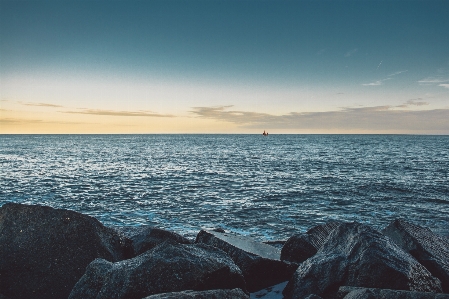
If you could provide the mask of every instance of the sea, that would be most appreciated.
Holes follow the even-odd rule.
[[[132,226],[149,225],[171,230],[192,238],[202,229],[222,228],[235,233],[253,237],[259,241],[284,240],[296,233],[305,232],[308,228],[331,220],[356,221],[381,229],[397,218],[402,218],[443,235],[449,236],[449,136],[395,135],[260,135],[0,135],[0,205],[9,202],[43,205],[77,211],[95,217],[107,226]]]

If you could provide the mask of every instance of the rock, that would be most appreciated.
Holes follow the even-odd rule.
[[[432,275],[440,279],[442,286],[443,292],[449,293],[449,240],[438,235],[426,228],[421,227],[402,220],[394,220],[389,226],[384,229],[383,233],[389,237],[404,250],[409,253],[419,261],[423,265],[427,268]]]
[[[119,236],[115,231],[104,226],[96,219],[73,211],[57,209],[43,206],[34,206],[11,203],[6,203],[0,209],[0,292],[7,297],[17,299],[24,298],[28,299],[33,298],[67,298],[72,288],[85,272],[86,266],[96,258],[100,257],[110,261],[117,261],[127,257],[130,250],[130,240]]]
[[[432,275],[410,255],[405,252],[386,236],[366,225],[355,223],[343,223],[332,232],[317,254],[300,264],[293,277],[289,282],[283,292],[286,299],[295,298],[303,298],[310,294],[316,294],[325,298],[337,292],[338,288],[345,285],[360,287],[432,292],[441,292],[440,281]]]
[[[136,227],[120,227],[114,228],[128,238],[132,240],[132,244],[134,253],[134,256],[136,256],[150,249],[151,249],[169,239],[177,242],[181,244],[189,244],[193,243],[188,239],[176,233],[168,231],[162,229],[149,226],[140,226]]]
[[[449,295],[445,294],[438,294],[426,292],[419,292],[399,290],[368,288],[352,287],[348,286],[340,287],[336,297],[338,299],[388,299],[392,298],[409,299],[449,299]]]
[[[169,240],[132,259],[126,260],[116,263],[108,262],[102,259],[97,259],[88,266],[86,272],[72,290],[69,299],[117,299],[121,298],[132,299],[140,299],[154,294],[189,290],[200,291],[214,289],[230,289],[239,288],[246,291],[245,282],[241,271],[234,263],[227,254],[216,248],[202,244],[180,244]]]
[[[219,248],[227,253],[242,271],[245,278],[247,287],[251,293],[290,279],[291,277],[298,265],[291,263],[280,261],[280,251],[276,248],[272,246],[254,241],[249,238],[234,235],[226,233],[222,233],[202,230],[197,236],[195,243],[204,243]]]
[[[273,299],[282,299],[283,297],[282,292],[286,285],[287,285],[288,281],[285,281],[281,283],[276,285],[274,285],[269,287],[258,291],[256,292],[250,293],[250,297],[252,298]]]
[[[281,260],[284,260],[297,263],[300,263],[313,256],[319,250],[326,240],[331,232],[339,226],[343,222],[331,221],[323,225],[319,225],[314,227],[310,229],[304,234],[297,234],[290,237],[282,248],[281,255]]]
[[[149,296],[143,299],[224,299],[222,298],[231,299],[249,299],[250,297],[240,289],[235,289],[229,290],[218,289],[220,290],[196,291],[191,291],[175,292],[159,294]]]
[[[303,299],[323,299],[323,298],[315,294],[311,294],[309,295]]]
[[[287,240],[274,240],[270,241],[264,241],[263,243],[274,247],[280,249],[285,245],[286,241]]]

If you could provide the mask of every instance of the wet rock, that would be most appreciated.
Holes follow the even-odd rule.
[[[281,255],[281,260],[284,260],[297,263],[300,263],[313,256],[319,250],[326,240],[331,232],[339,226],[342,222],[332,221],[325,224],[316,226],[310,229],[304,234],[297,234],[290,237],[282,248]]]
[[[214,289],[230,289],[239,288],[246,291],[245,282],[241,271],[234,263],[227,254],[216,248],[202,244],[180,244],[169,240],[134,258],[115,263],[111,263],[101,259],[97,259],[88,266],[86,272],[73,289],[70,295],[69,299],[117,299],[121,298],[132,299],[140,299],[154,294],[189,290],[200,291]]]
[[[246,281],[247,287],[250,292],[254,292],[287,280],[291,277],[298,265],[287,262],[280,261],[280,253],[279,249],[269,245],[253,241],[249,238],[226,233],[222,233],[202,230],[197,236],[195,243],[204,243],[219,248],[227,253],[242,271]]]
[[[410,255],[405,252],[386,236],[368,226],[357,223],[343,223],[332,232],[317,254],[300,264],[293,277],[289,282],[283,292],[286,299],[295,298],[303,298],[310,294],[316,294],[325,298],[337,292],[340,286],[349,285],[359,287],[418,291],[429,292],[441,292],[440,281],[432,275]]]
[[[438,294],[426,292],[419,292],[399,290],[368,288],[352,287],[348,286],[340,287],[336,297],[338,299],[388,299],[392,298],[409,299],[449,299],[449,295],[445,294]]]
[[[94,218],[71,211],[42,206],[34,206],[11,203],[6,203],[0,209],[0,292],[9,298],[19,299],[42,298],[67,298],[72,288],[85,272],[86,266],[96,258],[100,257],[110,261],[116,261],[126,258],[129,253],[130,241],[120,236],[113,230],[104,226]]]
[[[427,268],[432,275],[440,279],[444,293],[449,293],[449,240],[446,239],[434,233],[428,229],[410,223],[403,220],[394,220],[389,226],[384,229],[383,233],[389,237],[404,250],[413,256],[423,265]]]
[[[132,240],[132,244],[134,253],[134,256],[136,256],[150,249],[151,249],[169,239],[177,242],[181,244],[189,244],[193,243],[188,239],[176,233],[161,229],[149,226],[138,226],[136,227],[116,227],[115,229],[121,233],[128,238]]]
[[[235,289],[229,290],[218,289],[220,290],[196,291],[189,291],[177,292],[158,294],[147,297],[143,299],[225,299],[223,298],[230,299],[250,299],[249,295],[245,294],[241,289]]]
[[[307,299],[323,299],[323,298],[315,294],[310,294],[312,295],[308,295],[307,297],[304,298]]]

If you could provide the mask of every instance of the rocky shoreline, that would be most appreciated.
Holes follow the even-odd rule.
[[[159,299],[166,298],[248,298],[257,291],[288,281],[283,293],[285,299],[308,298],[343,298],[347,299],[378,298],[449,298],[449,240],[427,229],[400,219],[394,221],[381,231],[361,223],[330,222],[312,228],[306,232],[291,236],[286,242],[262,243],[218,229],[210,231],[201,230],[194,241],[175,233],[150,226],[113,228],[104,226],[95,218],[72,211],[43,206],[6,203],[0,209],[0,299],[95,298]]]

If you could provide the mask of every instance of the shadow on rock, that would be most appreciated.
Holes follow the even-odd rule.
[[[245,281],[241,272],[227,254],[216,248],[202,244],[179,244],[173,241],[167,241],[134,258],[115,263],[111,263],[99,258],[91,263],[83,276],[73,289],[70,295],[69,299],[140,299],[153,294],[190,290],[199,291],[214,289],[230,289],[239,288],[246,291]]]
[[[101,258],[111,261],[118,261],[128,257],[130,249],[130,240],[120,236],[113,230],[104,226],[96,219],[76,212],[35,205],[31,206],[22,204],[6,203],[0,209],[0,292],[8,298],[23,299],[59,299],[66,299],[74,286],[84,273],[87,266],[96,258]]]

